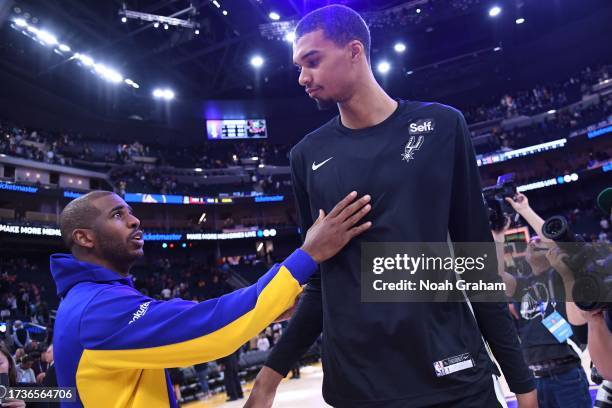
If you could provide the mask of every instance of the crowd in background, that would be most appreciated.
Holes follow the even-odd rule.
[[[98,161],[112,165],[133,163],[136,157],[152,157],[155,165],[168,165],[181,168],[221,169],[242,164],[241,159],[256,157],[259,164],[278,165],[288,165],[289,144],[272,144],[268,141],[216,142],[211,141],[192,147],[174,147],[170,149],[164,146],[149,145],[136,140],[130,143],[114,144],[98,136],[89,138],[79,133],[63,131],[57,132],[26,128],[0,120],[0,153],[50,163],[70,165],[75,161]],[[592,86],[612,77],[612,65],[604,65],[586,68],[577,75],[559,83],[537,86],[530,90],[513,92],[503,95],[498,103],[481,105],[462,109],[469,124],[490,120],[510,118],[519,115],[532,115],[546,112],[551,109],[559,109],[573,102],[580,100],[581,96],[590,92]],[[498,140],[497,145],[486,146],[490,150],[516,148],[537,143],[553,134],[559,134],[579,127],[595,118],[611,114],[612,99],[607,96],[594,106],[585,109],[560,112],[541,123],[530,127],[506,131],[498,127],[494,132]]]
[[[587,67],[577,74],[563,81],[546,85],[538,85],[530,89],[504,94],[497,102],[468,108],[463,110],[465,116],[468,123],[474,123],[497,119],[505,119],[521,115],[529,116],[560,108],[570,103],[579,101],[582,95],[589,93],[592,86],[608,79],[612,78],[612,65],[602,65],[597,67]]]

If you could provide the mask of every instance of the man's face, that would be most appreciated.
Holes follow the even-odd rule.
[[[316,101],[320,109],[327,109],[348,98],[352,92],[356,79],[355,65],[350,43],[342,47],[325,37],[323,30],[316,30],[301,37],[293,44],[293,62],[300,69],[299,84],[304,87],[309,96]]]
[[[134,216],[132,208],[118,195],[113,194],[100,197],[91,203],[101,212],[93,223],[92,229],[94,236],[94,250],[100,258],[122,265],[133,262],[144,255],[143,249],[144,241],[139,219]]]

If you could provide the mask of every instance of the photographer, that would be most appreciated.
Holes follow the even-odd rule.
[[[518,326],[525,360],[536,378],[539,407],[587,408],[592,406],[587,377],[581,366],[581,351],[572,337],[572,333],[584,331],[577,327],[571,327],[567,321],[570,315],[582,315],[573,303],[566,303],[566,294],[570,293],[573,286],[573,274],[562,262],[563,253],[557,248],[553,241],[542,235],[543,220],[530,207],[526,196],[518,192],[513,198],[506,198],[507,202],[529,223],[536,233],[530,240],[526,250],[526,260],[531,268],[531,273],[524,277],[515,277],[504,270],[503,255],[503,247],[505,232],[508,228],[509,222],[500,230],[492,232],[497,245],[499,265],[499,273],[506,285],[506,294],[520,303]]]
[[[591,311],[583,311],[582,314],[588,325],[588,347],[593,363],[602,377],[608,381],[612,381],[612,314],[610,309],[604,311],[600,309]],[[603,190],[597,197],[597,203],[600,208],[608,218],[612,215],[612,186]]]
[[[612,314],[608,311],[597,310],[593,311],[584,311],[583,314],[588,324],[588,347],[590,355],[594,365],[599,373],[605,380],[612,381]]]

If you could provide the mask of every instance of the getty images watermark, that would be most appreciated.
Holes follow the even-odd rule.
[[[466,297],[473,301],[506,302],[505,285],[498,274],[498,266],[494,243],[459,243],[451,244],[445,243],[363,243],[361,261],[361,288],[362,300],[366,302],[437,302],[464,301]]]

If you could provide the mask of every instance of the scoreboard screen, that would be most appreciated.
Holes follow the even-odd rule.
[[[231,120],[207,120],[206,123],[208,139],[213,140],[242,139],[246,139],[267,138],[267,130],[266,121],[263,119],[233,119]]]

